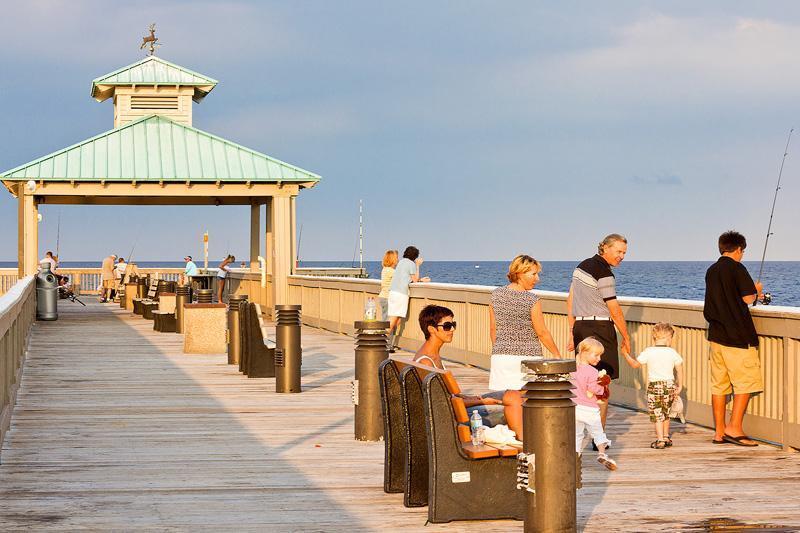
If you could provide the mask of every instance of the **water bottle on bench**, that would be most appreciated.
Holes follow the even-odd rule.
[[[485,441],[484,436],[484,427],[482,422],[482,418],[477,410],[473,410],[472,414],[470,418],[471,440],[473,445],[476,446],[484,444]]]

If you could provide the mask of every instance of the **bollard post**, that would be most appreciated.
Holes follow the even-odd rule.
[[[184,315],[184,305],[191,303],[191,290],[189,286],[178,286],[176,289],[176,308],[175,312],[176,320],[176,333],[184,333],[183,317]]]
[[[523,361],[523,371],[527,372],[527,383],[524,387],[523,422],[523,451],[518,460],[527,467],[527,500],[524,531],[540,533],[577,532],[576,494],[575,410],[569,373],[576,371],[576,361],[567,359]]]
[[[239,364],[241,357],[241,317],[242,305],[247,303],[248,295],[233,295],[229,297],[228,315],[227,344],[228,364]]]
[[[206,303],[210,304],[213,303],[213,289],[197,289],[197,303]]]
[[[275,305],[276,333],[275,365],[276,387],[276,393],[301,393],[301,366],[302,362],[300,305]]]
[[[356,330],[355,357],[355,379],[352,383],[352,396],[354,407],[354,429],[355,439],[362,441],[378,441],[383,439],[383,422],[378,370],[380,363],[389,357],[386,331],[389,326],[389,322],[371,320],[355,321],[354,326]]]

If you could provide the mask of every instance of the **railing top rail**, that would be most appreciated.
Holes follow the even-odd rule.
[[[650,308],[673,309],[702,312],[704,303],[698,300],[688,300],[661,298],[637,297],[619,296],[619,303],[624,306],[636,306]],[[434,282],[416,284],[412,285],[412,296],[414,290],[432,290],[489,293],[497,287],[493,286],[440,283]],[[757,306],[751,309],[753,316],[769,318],[785,318],[795,320],[800,320],[800,308],[796,307],[772,305],[768,306]],[[288,279],[359,284],[370,286],[379,284],[381,280],[344,277],[293,275]],[[533,290],[533,292],[541,298],[548,300],[565,301],[568,294],[564,292]]]
[[[34,289],[35,284],[35,280],[33,276],[28,276],[21,279],[16,283],[4,294],[0,298],[0,338],[2,338],[11,326],[14,320],[19,315],[19,308]]]

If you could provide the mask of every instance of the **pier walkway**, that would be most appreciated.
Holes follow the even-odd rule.
[[[309,328],[303,330],[303,394],[275,394],[273,379],[247,379],[221,356],[182,355],[182,335],[153,332],[152,323],[116,307],[87,302],[87,308],[63,303],[59,321],[35,323],[10,432],[0,456],[0,530],[146,529],[295,531],[312,530],[522,531],[521,521],[467,522],[425,526],[427,509],[404,509],[401,495],[382,492],[383,444],[354,442],[350,382],[353,377],[353,339]],[[734,531],[760,525],[759,531],[792,531],[800,527],[800,455],[763,445],[755,449],[711,445],[709,429],[678,425],[672,450],[650,450],[651,427],[645,414],[614,408],[609,421],[609,432],[620,469],[613,473],[600,468],[590,451],[584,456],[584,488],[578,492],[578,526],[585,531],[705,531],[717,523]],[[458,366],[454,370],[464,389],[480,391],[488,380],[484,371]]]

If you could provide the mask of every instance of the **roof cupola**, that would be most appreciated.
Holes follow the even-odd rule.
[[[113,97],[114,107],[114,127],[116,128],[148,115],[161,115],[188,126],[192,126],[192,101],[199,102],[215,87],[218,81],[157,57],[151,54],[140,61],[99,77],[92,81],[91,96],[100,102]]]

